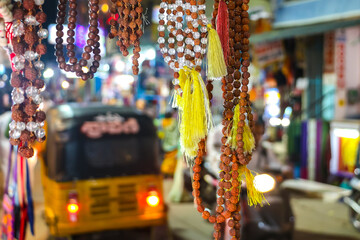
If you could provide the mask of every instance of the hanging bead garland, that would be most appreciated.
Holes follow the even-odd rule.
[[[132,69],[134,74],[137,75],[139,72],[139,65],[138,60],[140,57],[140,39],[143,34],[143,9],[141,5],[141,0],[112,0],[113,4],[111,11],[113,17],[110,22],[111,30],[109,34],[109,38],[113,39],[116,35],[118,38],[117,45],[119,46],[120,50],[125,57],[129,54],[129,47],[133,45],[133,65]],[[116,14],[120,15],[116,22]],[[118,24],[118,30],[116,27]]]
[[[101,56],[100,55],[100,45],[99,41],[100,39],[98,25],[99,0],[89,0],[89,25],[90,23],[88,38],[82,54],[82,58],[78,60],[75,56],[75,36],[77,9],[77,0],[59,0],[57,18],[57,23],[56,27],[57,31],[56,36],[57,34],[55,49],[56,49],[55,53],[59,67],[67,72],[73,72],[84,80],[92,79],[97,70],[100,65]],[[64,28],[67,4],[69,8],[67,39],[66,38],[67,43],[66,47],[67,51],[67,55],[69,58],[69,63],[66,63],[64,52],[63,36],[65,35]],[[93,55],[92,63],[88,69],[83,67],[87,67],[91,59],[91,55]]]
[[[207,41],[207,27],[208,21],[205,15],[205,0],[185,0],[187,1],[178,0],[174,1],[170,0],[163,0],[160,5],[159,24],[158,28],[159,34],[158,42],[165,61],[174,72],[174,81],[175,89],[179,95],[183,94],[179,84],[179,71],[185,67],[190,69],[195,68],[196,71],[200,72],[203,58],[206,53]],[[168,34],[167,45],[166,47],[165,38]],[[183,29],[184,24],[186,26],[184,30]],[[185,22],[183,18],[185,15]]]
[[[13,121],[9,124],[10,130],[10,141],[12,145],[21,145],[19,152],[22,157],[29,158],[33,156],[34,150],[30,145],[36,141],[43,142],[45,139],[44,121],[46,117],[45,113],[39,109],[39,105],[43,102],[39,92],[44,88],[44,82],[41,78],[41,72],[44,68],[44,64],[39,58],[46,53],[46,47],[41,43],[42,39],[48,38],[48,34],[47,30],[42,28],[42,24],[46,22],[46,15],[42,10],[43,0],[25,0],[22,2],[17,2],[13,10],[14,21],[13,26],[13,32],[12,47],[15,55],[12,60],[14,65],[15,70],[12,74],[11,79],[11,84],[14,88],[12,92],[12,98],[13,102],[12,111],[12,117]]]
[[[242,180],[246,181],[248,188],[249,205],[261,204],[264,198],[253,186],[253,176],[246,166],[251,159],[252,151],[254,147],[254,139],[250,129],[253,125],[253,118],[249,101],[248,86],[250,74],[248,73],[249,61],[249,21],[247,12],[249,0],[215,0],[212,24],[219,32],[222,51],[208,53],[208,61],[221,53],[226,57],[227,67],[227,75],[221,79],[224,102],[222,140],[220,166],[218,195],[216,213],[212,214],[203,206],[200,194],[200,178],[201,166],[205,153],[205,137],[199,141],[197,155],[193,163],[193,193],[198,211],[202,214],[203,218],[214,224],[214,239],[221,239],[221,224],[228,219],[229,233],[232,240],[240,239],[240,188]],[[194,33],[198,33],[198,25],[203,19],[199,15],[204,16],[205,9],[196,9],[198,2],[191,0],[181,1],[163,0],[160,6],[159,37],[158,42],[165,61],[174,71],[174,82],[178,95],[177,99],[181,98],[183,92],[181,88],[191,79],[182,77],[185,72],[181,69],[194,68],[200,72],[201,61],[195,62],[199,59],[202,60],[206,50],[206,38],[216,39],[213,34],[210,38],[211,28],[208,33],[206,27],[207,23],[203,23],[200,29],[205,29],[200,34],[200,43]],[[212,99],[213,86],[211,80],[206,85],[208,99]],[[189,28],[182,29],[183,15]],[[217,78],[226,74],[212,74],[211,79]],[[166,29],[168,33],[168,48],[165,42]],[[201,49],[199,54],[194,48],[200,44]],[[196,120],[190,119],[190,124],[194,124]],[[215,71],[208,71],[208,76]],[[209,64],[213,68],[216,64]],[[180,115],[184,110],[180,108]],[[175,42],[178,47],[175,50]],[[200,5],[205,3],[201,0]]]

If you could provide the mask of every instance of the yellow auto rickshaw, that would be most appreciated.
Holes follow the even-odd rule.
[[[45,218],[50,230],[51,236],[60,237],[128,228],[139,228],[165,225],[167,221],[167,215],[162,193],[162,177],[160,173],[158,159],[158,141],[156,131],[152,119],[130,108],[122,108],[97,104],[84,105],[78,104],[67,104],[58,106],[48,111],[47,125],[48,133],[46,147],[42,155],[42,178],[45,200]]]

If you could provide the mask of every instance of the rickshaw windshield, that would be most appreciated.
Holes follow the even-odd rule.
[[[79,119],[71,119],[72,123],[70,127],[64,131],[53,133],[56,143],[52,145],[50,138],[48,141],[48,151],[46,160],[48,167],[48,173],[49,177],[57,181],[67,181],[89,179],[146,174],[159,174],[158,153],[158,142],[155,128],[153,125],[152,120],[145,116],[127,116],[120,121],[94,121],[95,116],[87,116]]]

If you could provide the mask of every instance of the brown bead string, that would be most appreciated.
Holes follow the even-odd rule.
[[[42,129],[44,120],[46,119],[45,113],[38,108],[42,100],[40,94],[40,89],[44,87],[44,82],[40,77],[43,64],[40,60],[40,56],[46,53],[46,49],[45,45],[41,44],[41,39],[47,37],[47,31],[42,29],[42,25],[46,20],[46,15],[42,10],[41,6],[37,6],[33,0],[24,0],[22,3],[18,2],[13,10],[14,19],[17,21],[14,27],[15,36],[12,42],[14,52],[16,56],[13,59],[16,71],[12,73],[11,80],[11,84],[14,88],[12,95],[14,104],[12,107],[12,117],[13,121],[10,124],[10,143],[13,145],[22,145],[19,149],[19,154],[27,159],[33,156],[34,151],[31,145],[36,140],[42,143],[45,139],[45,130]],[[39,22],[39,27],[36,27],[36,22]],[[37,62],[33,63],[36,58]],[[40,55],[37,58],[36,54]]]
[[[117,45],[119,46],[120,50],[124,56],[128,56],[129,52],[128,48],[133,46],[133,57],[132,61],[133,65],[132,69],[134,74],[137,75],[139,72],[139,65],[138,60],[140,57],[140,39],[143,34],[142,28],[143,26],[142,13],[143,15],[143,9],[141,5],[141,0],[112,0],[113,4],[110,11],[111,11],[113,18],[110,22],[111,30],[109,34],[109,38],[113,38],[118,35]],[[115,20],[116,13],[120,14],[117,23]],[[115,28],[118,23],[118,29]]]
[[[69,5],[67,0],[59,0],[57,19],[57,35],[55,49],[56,49],[55,54],[60,68],[68,72],[73,72],[84,80],[93,78],[100,64],[101,57],[100,54],[100,50],[98,22],[99,0],[89,0],[89,22],[90,24],[87,42],[84,48],[84,51],[82,55],[82,59],[78,60],[75,56],[75,34],[77,15],[76,9],[77,5],[76,0],[69,0]],[[67,4],[69,7],[69,15],[68,19],[67,44],[66,49],[70,64],[67,64],[65,59],[63,50],[64,46],[62,37],[64,36],[63,25],[65,22]],[[82,69],[88,65],[88,62],[91,58],[91,54],[93,54],[93,60],[89,70],[84,70]]]
[[[211,21],[212,25],[213,28],[216,29],[216,20],[218,13],[218,9],[220,0],[214,0],[213,10],[212,17]]]
[[[240,239],[240,220],[241,220],[239,199],[240,192],[239,187],[242,183],[238,179],[239,174],[238,170],[241,165],[246,165],[251,159],[251,153],[244,154],[244,149],[243,135],[246,117],[250,127],[253,127],[253,116],[251,113],[248,91],[249,76],[248,67],[250,63],[249,58],[249,22],[247,10],[249,0],[230,0],[227,2],[229,14],[229,44],[230,52],[228,58],[228,75],[222,79],[222,86],[224,102],[223,123],[223,134],[221,151],[220,166],[221,171],[219,175],[220,179],[219,186],[217,193],[219,197],[217,201],[216,215],[212,215],[203,207],[199,192],[200,185],[199,184],[202,158],[205,152],[204,147],[204,142],[199,143],[199,151],[193,167],[194,174],[193,193],[195,201],[198,206],[198,211],[202,213],[203,218],[214,224],[214,238],[219,240],[221,236],[220,232],[221,224],[225,219],[229,219],[228,224],[232,240]],[[240,104],[240,118],[238,128],[236,151],[232,150],[227,142],[229,131],[232,127],[233,109],[238,104]],[[215,2],[212,23],[215,26],[218,7],[218,2]]]

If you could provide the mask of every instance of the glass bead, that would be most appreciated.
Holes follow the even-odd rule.
[[[160,20],[164,20],[165,19],[165,15],[163,14],[159,14],[158,17]]]
[[[174,29],[172,32],[172,33],[175,37],[177,35],[177,31]]]
[[[24,69],[25,65],[24,66],[24,62],[17,62],[13,64],[15,65],[14,66],[16,70],[20,70]]]
[[[175,5],[180,6],[182,5],[182,0],[176,0]]]
[[[15,139],[19,139],[21,135],[21,131],[20,131],[16,129],[15,129],[11,131],[10,132],[9,134],[11,138]]]
[[[202,22],[204,25],[208,25],[210,23],[208,19],[206,18],[202,20]]]
[[[15,91],[12,95],[12,97],[13,103],[18,104],[19,104],[23,103],[25,98],[24,99],[24,95],[17,91]]]
[[[24,131],[26,127],[25,123],[23,122],[17,122],[16,129],[20,131]]]
[[[14,36],[22,36],[25,32],[25,27],[23,23],[21,22],[15,22],[13,26],[13,32]]]
[[[24,24],[31,25],[36,25],[36,20],[35,16],[31,15],[26,15],[25,18],[24,22],[26,23]]]
[[[183,17],[184,13],[182,12],[177,12],[176,15],[178,17]]]
[[[185,9],[190,9],[191,5],[191,4],[187,2],[186,4],[185,2]]]
[[[183,41],[184,37],[184,36],[180,34],[176,36],[176,40],[179,41]]]
[[[33,86],[29,86],[26,90],[26,95],[29,97],[34,97],[39,94],[39,90],[35,87]]]
[[[172,25],[168,25],[167,28],[168,31],[171,32],[173,28],[173,26]]]
[[[194,32],[193,35],[194,40],[195,39],[199,39],[201,35],[200,34],[199,32]]]
[[[197,6],[193,5],[190,7],[190,11],[193,12],[197,12]]]
[[[161,25],[160,24],[157,28],[158,31],[165,31],[165,26]]]
[[[168,51],[167,48],[163,47],[165,48],[161,48],[160,51],[162,54],[168,53],[166,52]]]
[[[39,94],[34,96],[33,95],[33,100],[35,104],[41,104],[43,100],[41,96]]]
[[[39,38],[44,39],[48,38],[49,32],[48,34],[48,30],[43,28],[44,29],[40,29],[37,33],[39,37]]]
[[[180,80],[176,78],[172,80],[173,85],[177,85],[181,82],[178,81]]]
[[[194,48],[195,53],[196,52],[200,52],[201,51],[201,47],[199,45],[195,45]]]
[[[200,28],[200,31],[203,33],[207,32],[207,27],[203,26]]]
[[[165,43],[165,39],[163,37],[159,37],[158,40],[159,45],[160,44]]]
[[[175,68],[175,63],[173,62],[172,61],[169,65],[170,68],[173,69]]]
[[[182,29],[183,25],[182,23],[176,22],[175,25],[176,29]]]
[[[168,5],[164,2],[161,2],[160,5],[161,8],[167,9]]]
[[[176,52],[175,49],[171,48],[172,49],[169,49],[168,53],[171,55],[175,55]]]
[[[168,43],[175,43],[175,39],[173,38],[168,38]]]
[[[191,32],[192,31],[188,28],[186,28],[185,30],[185,34],[186,32],[187,34]]]
[[[38,129],[34,131],[36,132],[34,132],[37,138],[43,138],[45,135],[45,130],[41,128]]]
[[[198,21],[196,21],[196,20],[192,22],[193,27],[196,28],[199,26]]]
[[[192,50],[190,54],[191,57],[195,57],[195,54]]]
[[[197,66],[201,66],[202,62],[202,60],[201,59],[197,59],[196,58],[195,63]]]
[[[201,10],[205,10],[206,9],[206,5],[201,4],[201,5],[198,6],[198,9]]]
[[[29,61],[31,61],[35,59],[36,57],[35,52],[33,51],[26,51],[24,55],[25,59]]]
[[[44,62],[43,62],[39,60],[34,63],[35,68],[37,68],[39,70],[43,70],[45,66]]]
[[[192,44],[192,39],[190,38],[186,38],[185,41],[186,44]]]
[[[185,54],[189,54],[190,55],[192,51],[190,49],[186,49],[185,52]]]
[[[180,46],[181,47],[177,47],[177,52],[184,52],[184,47]]]
[[[41,122],[37,124],[40,126],[38,127],[44,127],[45,123],[46,122]]]
[[[39,126],[36,122],[28,122],[26,125],[26,129],[31,132],[33,132],[40,127]]]
[[[164,59],[165,62],[167,63],[171,61],[171,57],[170,56],[166,56]]]
[[[207,38],[202,38],[201,41],[202,44],[207,44]]]
[[[202,48],[201,50],[201,54],[206,54],[206,49]]]
[[[9,125],[9,129],[12,130],[16,128],[16,122],[13,120],[12,120]]]
[[[200,17],[201,21],[202,20],[208,19],[207,18],[205,14],[201,14]]]
[[[13,61],[14,63],[19,62],[25,62],[25,57],[22,55],[16,55],[15,57],[14,55]]]
[[[174,10],[175,9],[175,5],[173,4],[169,4],[169,8],[170,10]]]
[[[35,0],[35,4],[38,6],[40,6],[44,4],[44,0]]]
[[[191,16],[192,15],[187,15],[186,17],[186,21],[188,21],[188,22],[193,20]]]

